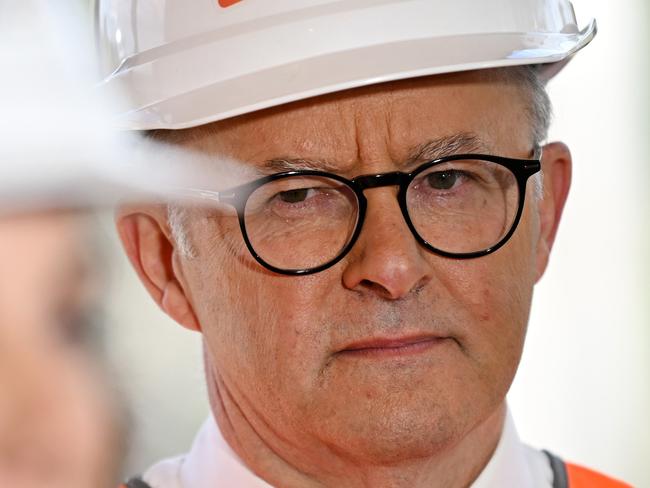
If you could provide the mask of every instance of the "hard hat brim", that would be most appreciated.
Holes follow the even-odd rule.
[[[534,64],[542,65],[541,76],[548,79],[555,75],[574,55],[594,38],[597,28],[593,19],[583,30],[572,33],[498,33],[418,38],[327,53],[257,70],[244,71],[228,78],[220,76],[220,63],[210,45],[188,46],[180,57],[179,51],[153,56],[142,55],[127,59],[102,85],[103,89],[128,91],[131,95],[128,108],[119,114],[115,122],[118,127],[129,130],[180,129],[201,125],[308,98],[358,87],[410,78],[472,70]],[[198,51],[188,58],[208,60],[201,66],[182,65],[189,49]],[[157,90],[150,89],[154,78],[162,80],[176,79],[174,83],[160,83]],[[178,76],[179,72],[189,76]]]

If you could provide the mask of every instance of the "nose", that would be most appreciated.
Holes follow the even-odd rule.
[[[418,244],[405,221],[395,196],[397,189],[391,188],[378,188],[365,191],[368,202],[366,214],[360,236],[347,258],[342,282],[346,288],[364,293],[377,295],[385,299],[396,300],[404,297],[424,286],[431,278],[431,266],[427,258],[428,251]]]

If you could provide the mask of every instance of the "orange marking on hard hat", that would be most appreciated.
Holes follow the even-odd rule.
[[[231,6],[243,0],[218,0],[219,5],[224,8],[230,7]]]

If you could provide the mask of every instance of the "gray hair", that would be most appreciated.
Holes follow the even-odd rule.
[[[527,65],[505,70],[513,81],[522,85],[528,98],[526,105],[527,115],[530,123],[531,129],[532,144],[536,147],[540,146],[547,140],[553,114],[551,101],[547,91],[545,81],[539,76],[539,65]],[[543,195],[543,175],[541,171],[532,178],[534,189],[534,195],[537,200],[541,199]]]
[[[172,238],[178,251],[182,257],[190,259],[198,256],[195,248],[188,237],[185,227],[187,219],[187,210],[181,205],[173,204],[169,204],[167,214],[168,225],[169,225]]]
[[[532,144],[536,146],[542,145],[547,138],[552,118],[552,105],[546,89],[545,81],[539,76],[539,65],[525,65],[498,69],[486,70],[487,76],[495,76],[512,83],[520,85],[523,89],[524,95],[527,99],[525,103],[528,119],[530,123]],[[181,205],[172,204],[168,205],[168,223],[179,253],[185,258],[193,258],[197,256],[196,250],[188,238],[185,227],[187,219],[187,212]],[[541,172],[533,176],[534,192],[536,199],[540,199],[543,193],[542,176]],[[166,133],[171,131],[153,131],[152,137],[159,138],[162,132]]]
[[[509,80],[522,85],[528,98],[526,102],[526,108],[532,131],[531,135],[533,145],[537,146],[542,144],[547,140],[549,128],[552,120],[552,104],[547,92],[545,82],[539,75],[539,65],[526,65],[502,69]]]

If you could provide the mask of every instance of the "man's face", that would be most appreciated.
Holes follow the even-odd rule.
[[[431,453],[462,437],[501,406],[520,359],[534,282],[543,266],[538,255],[539,221],[530,182],[526,209],[515,236],[498,252],[478,259],[458,260],[440,257],[419,246],[403,219],[393,186],[367,190],[368,209],[361,235],[350,253],[336,265],[315,275],[296,277],[277,275],[260,266],[246,249],[234,214],[197,210],[188,213],[187,234],[197,254],[190,259],[175,256],[175,270],[204,334],[213,407],[238,410],[261,436],[307,454],[316,445],[378,462]],[[233,119],[178,135],[180,145],[214,155],[229,157],[260,169],[269,160],[296,159],[310,161],[312,167],[324,162],[337,173],[350,178],[363,174],[410,170],[403,165],[415,149],[431,141],[459,134],[473,134],[485,144],[481,152],[527,159],[533,150],[521,87],[497,79],[487,80],[470,73],[379,86],[320,98]]]

